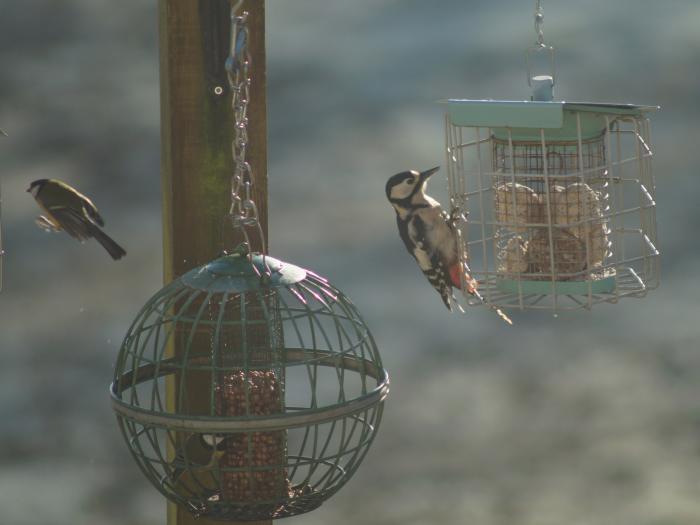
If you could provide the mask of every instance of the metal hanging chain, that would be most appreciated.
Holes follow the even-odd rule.
[[[544,42],[543,26],[544,22],[544,16],[541,4],[541,0],[537,0],[535,10],[534,21],[535,19],[535,30],[537,34],[537,41],[536,43],[537,47],[543,48],[547,46]]]
[[[525,54],[526,56],[527,78],[528,85],[532,87],[532,68],[538,60],[534,57],[540,56],[540,53],[546,52],[549,56],[549,76],[551,76],[552,87],[556,82],[556,73],[555,54],[554,47],[545,43],[543,29],[544,21],[544,17],[542,5],[542,0],[536,0],[534,18],[534,26],[537,38],[534,46],[528,49]]]
[[[259,220],[257,207],[252,197],[253,170],[247,159],[248,139],[248,109],[250,102],[250,89],[251,83],[250,72],[252,59],[249,48],[248,12],[244,11],[239,15],[235,14],[243,1],[239,0],[231,9],[231,27],[230,52],[225,63],[225,67],[232,96],[231,106],[234,120],[234,136],[231,148],[234,168],[231,176],[230,191],[231,202],[229,213],[234,228],[241,230],[249,247],[251,246],[247,228],[254,227],[260,238],[263,256],[266,254],[266,240]]]
[[[3,285],[4,260],[5,251],[3,247],[2,228],[2,195],[0,189],[0,291],[2,291]]]
[[[3,277],[4,259],[5,251],[3,247],[2,228],[2,193],[0,188],[0,291],[2,291],[3,283]],[[6,137],[7,133],[0,128],[0,137]]]

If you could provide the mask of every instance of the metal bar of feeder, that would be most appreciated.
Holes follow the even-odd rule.
[[[384,370],[377,367],[370,361],[348,356],[340,359],[336,356],[316,349],[313,353],[326,356],[318,365],[334,367],[344,370],[363,371],[369,376],[377,380],[377,386],[367,393],[352,400],[338,403],[331,407],[324,407],[307,410],[302,414],[294,415],[290,414],[248,418],[232,417],[188,416],[172,414],[154,415],[152,411],[135,408],[132,404],[122,401],[119,384],[137,384],[141,381],[153,379],[154,365],[146,365],[125,374],[124,379],[112,385],[111,393],[114,409],[131,420],[147,425],[162,426],[172,430],[194,431],[215,433],[220,432],[269,431],[279,430],[331,421],[343,416],[348,416],[370,408],[386,397],[389,387],[389,379]],[[308,357],[305,351],[287,349],[287,357],[289,361],[303,361]],[[179,367],[162,364],[160,370],[162,375],[173,374]]]
[[[224,64],[230,48],[230,15],[231,3],[227,0],[159,0],[161,124],[161,173],[163,197],[163,221],[164,279],[166,283],[215,257],[225,247],[231,247],[241,240],[223,220],[229,209],[230,177],[232,170],[230,151],[233,134],[233,120],[230,107],[230,93]],[[241,10],[249,11],[251,67],[251,101],[248,110],[249,121],[247,159],[251,163],[253,175],[252,198],[256,203],[263,233],[267,238],[266,80],[265,57],[265,0],[244,0]],[[168,525],[213,525],[220,522],[203,518],[195,519],[185,507],[169,503],[168,508]],[[209,379],[195,377],[186,383],[190,399],[206,408],[211,404]],[[179,387],[173,377],[166,380],[166,403],[171,409],[176,403]],[[178,341],[170,341],[166,352],[168,356],[180,358]],[[259,240],[251,235],[252,250],[260,250]],[[260,521],[261,525],[272,521]]]

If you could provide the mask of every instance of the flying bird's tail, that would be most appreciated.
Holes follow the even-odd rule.
[[[126,255],[126,251],[110,237],[97,226],[93,225],[91,229],[91,234],[105,249],[114,260],[117,260]]]

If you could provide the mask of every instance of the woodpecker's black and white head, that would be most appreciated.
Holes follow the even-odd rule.
[[[439,170],[439,166],[426,171],[420,172],[414,170],[401,172],[389,178],[386,184],[386,192],[387,198],[397,211],[407,210],[425,201],[425,191],[427,184],[428,178]]]

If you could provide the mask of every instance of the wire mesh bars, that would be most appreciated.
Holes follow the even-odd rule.
[[[446,137],[449,186],[452,207],[469,217],[459,225],[467,248],[466,258],[487,302],[503,308],[573,310],[604,302],[616,303],[621,297],[640,297],[658,285],[659,272],[655,214],[655,188],[651,165],[652,155],[648,111],[657,108],[621,105],[449,100],[446,118]]]
[[[3,288],[4,264],[4,258],[5,252],[3,243],[2,220],[2,192],[0,187],[0,293]],[[0,128],[0,134],[4,133]]]
[[[144,306],[127,333],[120,352],[111,390],[113,405],[127,445],[147,478],[170,500],[183,504],[197,516],[238,521],[277,518],[303,513],[316,508],[348,481],[363,459],[377,431],[390,382],[372,337],[353,304],[326,280],[313,273],[272,258],[238,253],[226,256],[191,271],[164,287]],[[191,383],[206,383],[208,388],[194,390]],[[172,406],[165,401],[169,396],[176,401]]]
[[[4,255],[5,253],[3,245],[2,226],[2,192],[0,187],[0,293],[3,288],[4,262]],[[0,129],[0,138],[8,136],[7,135],[4,130]]]

